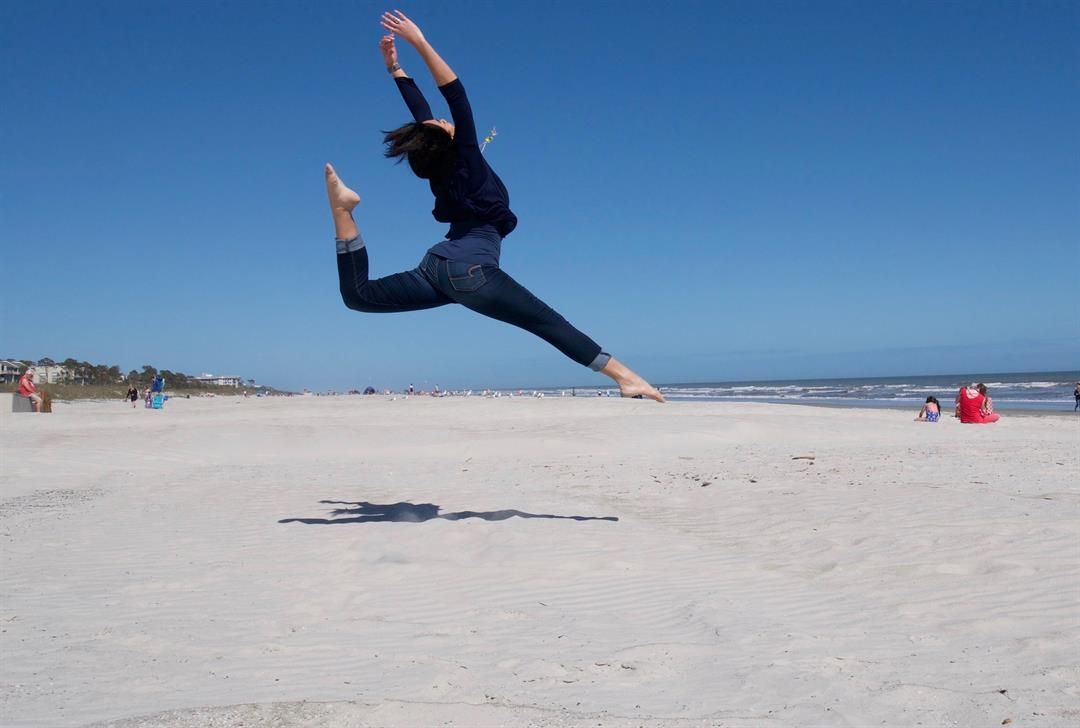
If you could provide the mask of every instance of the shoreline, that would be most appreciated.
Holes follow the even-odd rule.
[[[826,409],[847,409],[859,411],[874,410],[901,411],[918,413],[923,403],[900,404],[860,404],[851,402],[829,401],[783,401],[744,399],[737,400],[716,398],[712,399],[697,398],[695,399],[669,399],[670,403],[684,404],[690,402],[737,404],[743,402],[761,404],[791,405],[803,407],[818,407]],[[1080,416],[1080,411],[1033,408],[1007,408],[998,406],[994,409],[1004,418],[1008,416],[1021,416],[1025,417],[1038,416]],[[950,419],[955,419],[951,413],[951,408],[946,409],[943,404],[943,415]]]

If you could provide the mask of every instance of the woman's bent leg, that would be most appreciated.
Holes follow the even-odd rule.
[[[359,195],[342,183],[331,164],[326,164],[324,171],[327,193],[335,229],[340,292],[346,307],[357,311],[387,313],[419,310],[444,305],[452,301],[432,286],[417,270],[399,273],[372,281],[368,279],[369,269],[367,252],[351,212],[360,203]]]
[[[453,301],[433,287],[418,269],[399,273],[373,280],[368,279],[368,255],[362,242],[358,238],[351,241],[338,241],[339,252],[337,256],[340,292],[345,305],[352,310],[373,313],[390,313],[422,310],[449,304]]]

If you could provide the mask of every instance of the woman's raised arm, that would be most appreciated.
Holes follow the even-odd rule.
[[[434,118],[429,105],[414,81],[407,75],[398,62],[397,54],[393,35],[386,35],[380,41],[379,47],[386,65],[415,121],[422,122],[430,120]]]
[[[418,26],[400,11],[395,9],[394,13],[386,12],[381,17],[381,25],[392,34],[398,34],[415,48],[427,65],[435,81],[448,103],[456,130],[454,137],[456,144],[460,147],[479,146],[471,109],[465,91],[456,74],[427,41]]]
[[[428,67],[437,85],[442,86],[455,80],[457,76],[453,71],[426,40],[419,27],[399,10],[395,10],[394,13],[384,12],[381,18],[381,24],[389,33],[399,35],[416,49]]]

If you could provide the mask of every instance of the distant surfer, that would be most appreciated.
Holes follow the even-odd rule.
[[[385,134],[385,157],[407,160],[415,175],[428,181],[435,197],[434,218],[451,225],[445,239],[429,249],[416,269],[370,280],[368,254],[351,213],[361,199],[339,179],[331,164],[325,166],[326,185],[335,228],[340,291],[346,307],[360,312],[379,313],[415,311],[456,303],[484,315],[520,327],[544,339],[574,361],[614,379],[624,397],[647,397],[663,403],[662,394],[499,268],[501,241],[518,225],[505,186],[482,156],[471,108],[462,82],[430,45],[416,24],[399,11],[383,13],[380,24],[389,33],[379,41],[383,60],[415,120]],[[449,107],[453,121],[435,119],[422,93],[398,62],[395,35],[412,45],[426,64]]]

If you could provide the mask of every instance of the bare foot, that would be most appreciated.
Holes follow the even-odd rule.
[[[639,398],[648,398],[661,403],[666,401],[660,392],[641,377],[613,357],[612,357],[601,371],[615,381],[619,387],[622,397]]]
[[[619,382],[620,393],[622,397],[637,398],[648,398],[662,403],[667,402],[660,392],[639,376],[634,375],[634,379],[626,382]]]
[[[332,211],[350,213],[360,201],[360,196],[341,181],[331,164],[327,163],[325,167],[325,174],[328,197]]]

